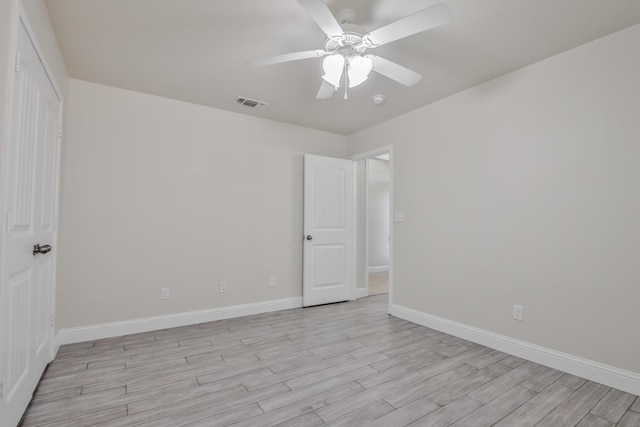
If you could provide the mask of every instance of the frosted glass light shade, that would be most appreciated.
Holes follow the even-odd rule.
[[[324,57],[326,58],[323,61],[323,69],[325,74],[321,77],[326,81],[332,85],[337,89],[340,85],[340,81],[344,70],[345,58],[339,54],[335,54]]]
[[[370,72],[372,71],[373,63],[371,59],[366,57],[358,56],[354,56],[350,58],[348,70],[349,86],[351,88],[355,87],[361,84],[366,81]]]

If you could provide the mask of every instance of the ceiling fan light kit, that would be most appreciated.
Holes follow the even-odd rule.
[[[340,88],[340,83],[345,69],[348,80],[348,87],[351,88],[358,86],[366,81],[373,67],[373,61],[369,58],[358,55],[334,54],[326,57],[323,61],[323,69],[325,73],[322,78],[336,89]]]
[[[352,23],[356,16],[353,9],[342,9],[334,16],[323,0],[298,0],[325,34],[327,38],[324,45],[324,50],[320,49],[279,55],[256,60],[249,60],[251,66],[261,66],[317,57],[325,57],[322,62],[324,74],[322,83],[316,99],[328,99],[344,83],[345,94],[344,98],[347,99],[347,88],[353,88],[365,82],[373,71],[409,87],[419,82],[423,75],[384,58],[370,54],[364,55],[365,51],[436,27],[448,23],[452,18],[451,9],[444,3],[438,3],[366,34]],[[356,31],[344,31],[352,28]]]

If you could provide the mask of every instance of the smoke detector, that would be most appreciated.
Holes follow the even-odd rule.
[[[356,17],[356,13],[354,9],[348,8],[343,8],[338,11],[335,16],[339,24],[351,24],[355,22]]]
[[[382,105],[385,101],[385,96],[381,94],[377,94],[372,96],[372,102],[376,105]]]

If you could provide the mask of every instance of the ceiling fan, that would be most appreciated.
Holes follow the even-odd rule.
[[[251,66],[263,66],[305,59],[323,57],[323,82],[317,94],[316,99],[328,99],[343,83],[347,100],[347,88],[353,88],[366,81],[371,70],[409,87],[419,82],[423,75],[394,62],[373,54],[365,54],[367,50],[446,24],[452,19],[452,10],[444,3],[438,3],[370,32],[366,33],[360,28],[351,24],[356,15],[353,9],[341,9],[335,17],[323,0],[298,0],[327,37],[323,49],[318,49],[284,54],[248,61]]]

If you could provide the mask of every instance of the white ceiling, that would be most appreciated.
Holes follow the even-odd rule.
[[[70,76],[79,79],[346,135],[350,134],[530,64],[640,22],[640,0],[446,0],[453,11],[453,21],[447,25],[377,48],[374,53],[424,74],[424,78],[415,86],[408,88],[375,73],[361,86],[350,90],[347,102],[338,93],[328,100],[314,99],[321,82],[321,59],[316,58],[257,68],[248,67],[246,60],[285,53],[322,48],[326,37],[296,0],[45,0]],[[370,31],[438,2],[434,0],[325,0],[332,12],[348,6],[357,11],[356,23]],[[237,105],[235,99],[240,96],[261,100],[270,104],[265,109],[257,110]],[[381,107],[370,102],[373,94],[384,94],[387,100]]]

